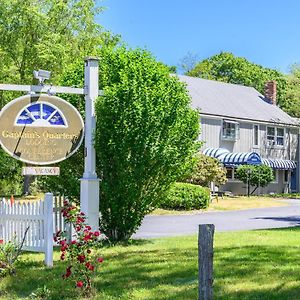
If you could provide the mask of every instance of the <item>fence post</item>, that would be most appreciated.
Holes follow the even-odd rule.
[[[44,205],[44,226],[45,256],[45,262],[46,266],[51,267],[53,266],[53,194],[51,193],[47,193],[45,194]]]
[[[198,267],[199,271],[198,278],[199,282],[198,283],[198,300],[213,300],[213,240],[215,228],[214,224],[203,224],[199,225],[198,246]]]

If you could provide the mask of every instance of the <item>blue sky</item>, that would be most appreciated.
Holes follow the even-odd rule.
[[[200,60],[206,58],[222,51],[231,51],[234,55],[244,57],[253,62],[264,66],[277,69],[283,72],[288,72],[290,64],[300,62],[300,0],[181,0],[103,0],[99,3],[107,9],[97,17],[97,21],[106,28],[116,34],[120,34],[123,40],[132,48],[140,47],[149,50],[158,60],[170,65],[178,65],[181,59],[189,53],[196,55]]]

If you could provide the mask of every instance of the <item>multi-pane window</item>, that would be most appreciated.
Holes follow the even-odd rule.
[[[238,138],[239,140],[239,123],[234,121],[227,120],[223,120],[222,129],[222,139],[225,140],[229,140],[236,141]]]
[[[278,145],[283,146],[284,144],[284,128],[275,128],[277,129],[276,132],[277,133],[276,136],[276,145]]]
[[[276,127],[267,127],[267,145],[270,146],[276,145],[277,146],[284,146],[284,128]]]
[[[275,144],[275,127],[267,127],[267,144],[270,146]]]
[[[259,127],[258,125],[254,125],[253,128],[253,145],[255,146],[259,146]]]
[[[226,175],[227,179],[232,180],[234,179],[234,169],[232,168],[226,168],[226,172],[227,170]]]

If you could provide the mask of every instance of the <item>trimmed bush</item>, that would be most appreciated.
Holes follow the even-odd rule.
[[[165,195],[165,196],[161,201],[159,205],[160,208],[168,209],[183,210],[202,209],[208,207],[210,199],[210,192],[208,188],[195,185],[187,183],[174,183]]]

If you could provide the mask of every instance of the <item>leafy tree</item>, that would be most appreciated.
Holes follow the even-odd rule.
[[[97,152],[97,164],[98,172],[101,176],[101,198],[100,205],[102,230],[108,235],[111,240],[126,240],[136,231],[145,215],[155,206],[160,197],[179,176],[185,163],[195,152],[195,140],[198,136],[199,124],[198,113],[190,108],[190,99],[184,85],[174,76],[170,76],[168,68],[157,62],[147,51],[119,49],[112,51],[103,51],[101,56],[100,73],[100,83],[105,92],[105,97],[101,97],[96,106],[97,120],[97,128],[95,138],[95,144]]]
[[[83,147],[82,145],[75,154],[69,158],[57,164],[60,168],[60,176],[41,176],[39,179],[39,187],[43,190],[49,192],[58,193],[66,196],[74,201],[79,202],[80,192],[80,181],[79,181],[83,174],[84,170],[84,154]]]
[[[185,180],[190,183],[199,185],[204,186],[208,186],[210,182],[214,182],[216,185],[220,185],[225,184],[227,180],[226,175],[226,170],[217,159],[199,153],[193,158],[194,162]]]
[[[222,52],[221,53],[213,56],[200,62],[191,70],[186,74],[191,76],[237,84],[254,87],[256,89],[261,93],[264,94],[265,84],[267,81],[274,80],[277,82],[277,96],[278,104],[284,108],[286,107],[285,100],[287,85],[286,79],[283,74],[276,70],[265,68],[257,64],[251,63],[247,59],[240,57],[235,57],[232,53]]]
[[[20,162],[16,160],[8,155],[0,148],[0,195],[20,194],[21,184],[21,175],[20,166],[21,166]]]
[[[103,9],[97,6],[93,0],[2,0],[0,4],[0,51],[1,55],[0,68],[0,82],[28,83],[32,83],[32,73],[34,69],[46,69],[52,71],[51,82],[57,82],[65,67],[77,60],[81,60],[88,55],[95,55],[100,45],[109,44],[109,43],[116,44],[118,37],[112,36],[109,32],[105,32],[102,27],[95,22],[95,16]],[[2,93],[2,104],[8,101],[7,96],[4,102]]]
[[[32,70],[37,69],[46,69],[52,72],[51,82],[56,83],[69,82],[62,76],[78,62],[83,65],[83,58],[87,56],[96,55],[102,46],[116,45],[120,37],[112,35],[95,22],[95,15],[102,11],[101,7],[97,6],[93,0],[3,0],[0,4],[0,52],[1,56],[0,65],[0,82],[30,84],[33,80]],[[58,182],[51,178],[42,181],[42,186],[48,189],[67,192],[70,196],[78,193],[79,189],[74,187],[79,184],[78,177],[75,179],[82,167],[73,160],[61,163],[61,175]],[[4,106],[8,101],[20,95],[20,93],[0,91],[0,108]],[[63,96],[82,110],[82,97]],[[83,74],[79,73],[81,77],[78,82],[79,86],[83,86]],[[4,169],[0,167],[0,175],[7,177]],[[5,160],[10,164],[12,160],[5,156]],[[63,178],[69,173],[73,176]],[[23,185],[28,187],[29,180]],[[20,174],[20,168],[15,172]],[[77,163],[79,157],[75,156]]]
[[[287,90],[284,104],[283,109],[287,112],[292,116],[299,118],[300,118],[300,66],[299,64],[295,64],[291,66],[291,68],[290,72],[287,76]]]
[[[238,167],[235,174],[237,179],[241,180],[243,183],[248,184],[248,195],[250,190],[249,187],[254,185],[255,189],[250,193],[253,194],[258,187],[264,187],[274,180],[274,177],[272,168],[268,166],[264,165],[243,165]]]
[[[197,64],[199,60],[199,56],[196,54],[189,52],[180,60],[179,64],[179,68],[185,73],[187,73],[194,69]]]

